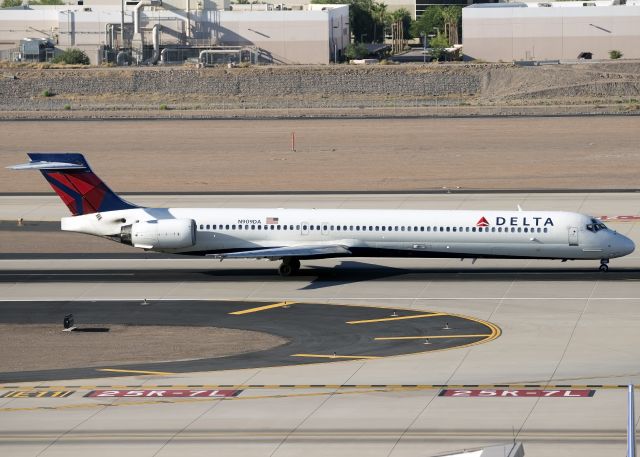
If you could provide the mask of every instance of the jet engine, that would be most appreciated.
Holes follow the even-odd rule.
[[[121,242],[135,247],[149,249],[178,249],[191,247],[195,244],[196,238],[196,225],[194,220],[190,219],[165,219],[161,220],[154,220],[134,223],[130,225],[121,226],[120,238]]]

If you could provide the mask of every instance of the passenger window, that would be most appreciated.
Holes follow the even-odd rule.
[[[544,233],[548,233],[548,228],[544,227],[546,228],[543,229]]]
[[[302,228],[304,229],[302,230],[307,230],[307,226],[305,225],[304,224]]]
[[[383,225],[381,228],[382,231],[385,231],[386,229],[385,225],[384,227]]]
[[[472,229],[472,232],[476,232],[476,227],[472,227],[471,231]]]
[[[496,232],[496,228],[494,227],[492,227],[491,230],[492,232]]]
[[[349,230],[352,231],[353,231],[354,227],[353,226],[349,226]]]
[[[373,226],[369,226],[369,231],[373,231]]]
[[[324,225],[323,228],[324,231],[327,231],[328,227],[327,225]]]
[[[405,226],[402,226],[401,229],[401,231],[405,231]]]
[[[275,230],[275,226],[273,225],[271,225],[270,228],[270,230]]]
[[[347,225],[343,226],[343,231],[347,231],[347,226],[345,226]]]
[[[334,227],[332,224],[330,227],[331,232],[332,231],[334,231]]]
[[[287,225],[283,225],[282,228],[283,230],[287,230],[288,229]]]
[[[517,230],[518,233],[521,233],[522,232],[522,228],[520,227],[518,227]]]
[[[420,229],[421,232],[424,232],[425,228],[424,226],[421,226]]]

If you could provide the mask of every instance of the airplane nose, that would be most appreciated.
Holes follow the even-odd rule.
[[[624,256],[632,253],[635,249],[635,245],[633,241],[627,237],[622,235],[617,235],[620,237],[617,241],[617,249],[620,253],[620,256]]]

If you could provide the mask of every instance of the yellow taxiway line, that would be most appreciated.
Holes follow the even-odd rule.
[[[296,302],[289,302],[286,301],[278,303],[253,308],[232,312],[228,314],[233,315],[240,315],[252,313],[281,307],[285,307],[295,303]]]
[[[358,324],[371,323],[392,321],[421,318],[441,316],[448,315],[444,313],[431,313],[429,314],[424,314],[405,316],[389,317],[385,318],[364,320],[352,321],[348,321],[347,324]]]

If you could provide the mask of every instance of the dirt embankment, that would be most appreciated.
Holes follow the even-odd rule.
[[[347,65],[314,67],[292,66],[265,66],[245,68],[96,68],[46,69],[8,66],[0,69],[0,115],[6,119],[25,117],[236,117],[263,116],[288,117],[311,116],[372,116],[550,114],[584,114],[634,112],[640,110],[640,61],[609,62],[521,67],[510,64],[471,64],[387,65],[360,67]]]

